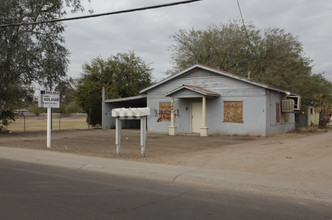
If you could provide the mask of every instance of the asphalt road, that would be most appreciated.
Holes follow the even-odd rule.
[[[211,189],[203,189],[189,186],[115,176],[99,173],[37,165],[30,163],[24,163],[5,160],[0,160],[0,219],[32,219],[36,220],[41,219],[126,219],[244,219],[332,219],[332,205],[316,203],[306,200],[298,200],[225,191],[215,191]]]

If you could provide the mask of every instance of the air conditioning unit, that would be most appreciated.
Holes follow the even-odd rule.
[[[282,112],[291,112],[298,111],[300,110],[301,102],[301,97],[299,96],[286,96],[282,101]]]
[[[295,111],[299,111],[301,108],[301,96],[288,96],[287,99],[291,99],[294,100],[294,109]]]
[[[294,112],[295,101],[292,99],[283,99],[282,102],[282,112]]]

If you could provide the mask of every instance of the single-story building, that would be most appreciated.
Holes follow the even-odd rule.
[[[318,107],[309,106],[308,109],[307,113],[308,117],[308,126],[318,126],[319,124],[319,116],[320,108]]]
[[[114,128],[115,120],[111,116],[111,110],[114,108],[127,107],[149,107],[151,113],[147,119],[147,127],[148,131],[164,132],[173,135],[180,133],[198,133],[202,136],[218,134],[241,135],[259,135],[264,136],[277,133],[283,133],[291,131],[295,129],[295,111],[300,109],[300,96],[292,93],[263,84],[252,81],[221,70],[197,64],[179,73],[169,77],[141,91],[142,95],[133,97],[107,100],[103,97],[103,129]]]

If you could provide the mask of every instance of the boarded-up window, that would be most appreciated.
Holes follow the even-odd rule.
[[[289,113],[287,111],[285,114],[285,122],[289,122]]]
[[[171,102],[160,102],[159,105],[159,110],[158,117],[159,115],[158,121],[170,121],[171,119]]]
[[[224,122],[243,122],[243,102],[241,101],[224,101]]]
[[[279,123],[280,121],[280,110],[279,103],[276,103],[276,122]]]

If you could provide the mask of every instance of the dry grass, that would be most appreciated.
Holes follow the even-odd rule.
[[[63,130],[82,129],[86,129],[88,128],[88,124],[86,122],[86,117],[82,116],[84,117],[73,117],[53,118],[52,121],[52,130]],[[46,131],[47,127],[47,119],[44,117],[26,117],[25,122],[25,131]],[[8,128],[9,131],[19,132],[23,132],[24,130],[24,119],[22,118],[18,118],[9,125]]]
[[[317,127],[319,126],[311,126],[304,128],[299,129],[291,132],[286,133],[274,134],[270,135],[270,137],[285,137],[283,138],[290,137],[294,137],[309,136],[307,135],[322,133],[332,129],[332,123],[330,123],[326,129],[321,129]]]

